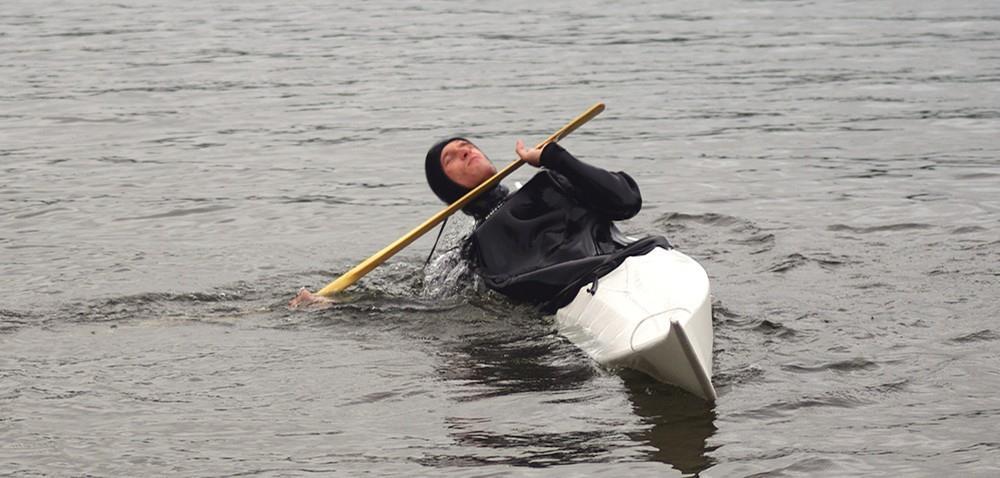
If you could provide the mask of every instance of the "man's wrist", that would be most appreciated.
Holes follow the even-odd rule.
[[[542,150],[540,157],[539,164],[549,169],[552,169],[558,166],[561,161],[562,152],[565,150],[556,143],[548,143]]]

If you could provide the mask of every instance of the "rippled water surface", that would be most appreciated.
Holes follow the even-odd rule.
[[[442,475],[647,476],[995,476],[1000,473],[1000,305],[1000,9],[995,1],[929,1],[489,2],[14,2],[0,12],[0,476]],[[439,210],[424,182],[421,161],[428,145],[455,132],[473,137],[499,165],[509,162],[515,139],[538,141],[598,100],[609,109],[562,143],[578,157],[605,168],[630,172],[643,190],[645,209],[622,228],[634,235],[663,234],[709,270],[715,305],[715,380],[721,396],[714,406],[634,373],[601,370],[557,333],[550,318],[475,288],[453,250],[472,225],[465,219],[450,221],[439,258],[422,266],[433,238],[423,238],[368,277],[329,311],[290,311],[284,305],[299,286],[319,287]]]

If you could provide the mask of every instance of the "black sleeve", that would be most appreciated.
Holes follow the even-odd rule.
[[[540,161],[541,165],[566,177],[572,185],[577,199],[590,208],[606,216],[612,220],[623,220],[635,216],[641,208],[642,201],[638,186],[630,176],[623,172],[611,172],[585,163],[577,159],[556,143],[549,143],[543,150]]]

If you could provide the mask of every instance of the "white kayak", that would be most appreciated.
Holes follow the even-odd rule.
[[[589,285],[581,288],[572,302],[556,311],[556,321],[559,331],[601,365],[612,368],[623,367],[639,370],[662,382],[672,384],[707,400],[714,401],[717,397],[711,378],[712,366],[713,332],[709,281],[705,270],[696,261],[676,250],[667,250],[659,247],[644,255],[629,257],[615,269],[597,281],[596,291]]]

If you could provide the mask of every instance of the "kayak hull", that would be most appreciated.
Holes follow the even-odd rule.
[[[718,397],[711,381],[713,333],[709,279],[701,265],[679,251],[656,248],[644,255],[629,257],[616,268],[593,284],[581,288],[572,302],[556,312],[555,318],[559,332],[603,366],[611,368],[625,367],[643,372],[662,382],[675,385],[706,400],[713,401]]]

